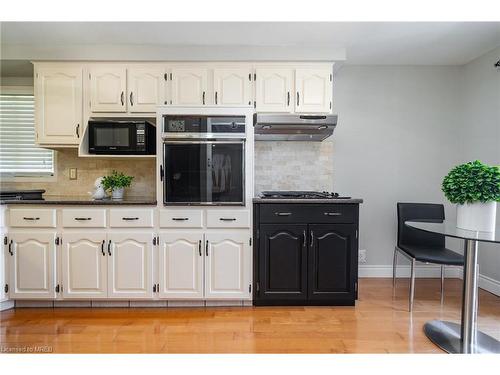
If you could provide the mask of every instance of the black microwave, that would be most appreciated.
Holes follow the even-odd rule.
[[[156,128],[151,122],[144,120],[90,120],[88,124],[89,146],[88,154],[103,154],[126,155],[154,155],[156,152]]]

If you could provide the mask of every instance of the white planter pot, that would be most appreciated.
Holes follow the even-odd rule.
[[[115,200],[122,200],[124,196],[124,188],[113,188],[112,191],[112,199]]]
[[[495,231],[496,221],[496,209],[497,205],[496,202],[492,202],[484,203],[479,202],[471,204],[467,203],[457,205],[457,228],[476,231],[492,232]]]

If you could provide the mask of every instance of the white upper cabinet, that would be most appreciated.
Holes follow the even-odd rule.
[[[312,68],[310,69],[296,69],[295,74],[295,112],[306,113],[315,113],[322,112],[326,113],[331,112],[332,100],[332,73],[331,69],[320,69]]]
[[[83,232],[67,232],[63,234],[62,261],[63,298],[105,298],[107,295],[107,269],[106,264],[107,246],[105,233],[97,233],[87,230]]]
[[[205,284],[205,297],[215,299],[245,299],[250,298],[251,249],[249,243],[249,233],[245,231],[207,232],[205,236],[206,241]]]
[[[83,68],[80,66],[55,64],[50,66],[35,66],[35,121],[38,144],[53,144],[65,146],[70,145],[77,145],[82,134],[83,129],[82,100],[82,84]]]
[[[173,105],[205,105],[209,103],[208,94],[208,69],[195,67],[173,67],[171,70],[171,99]]]
[[[22,232],[15,232],[9,234],[9,240],[10,244],[7,247],[10,259],[10,284],[10,297],[14,299],[51,299],[55,298],[55,284],[56,280],[55,269],[55,244],[56,232],[40,232],[36,233]]]
[[[106,251],[108,255],[108,298],[115,298],[130,299],[141,298],[152,298],[153,281],[152,272],[152,246],[153,234],[148,232],[114,233],[108,233],[108,242],[106,246]]]
[[[127,81],[128,91],[127,96],[129,112],[135,113],[156,112],[156,106],[164,104],[165,87],[164,68],[148,68],[138,67],[136,68],[129,68],[127,71]]]
[[[159,296],[162,298],[203,298],[203,262],[205,249],[203,245],[203,234],[200,232],[191,232],[189,233],[160,233],[159,263]]]
[[[126,83],[126,67],[122,66],[108,65],[104,64],[90,67],[90,103],[92,112],[127,112]]]
[[[228,106],[246,106],[252,104],[252,72],[250,67],[245,68],[218,68],[214,69],[213,77],[214,81],[214,96],[213,100],[215,105]]]
[[[276,68],[256,68],[256,112],[293,112],[293,68]]]

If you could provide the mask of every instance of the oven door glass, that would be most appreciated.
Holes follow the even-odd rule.
[[[245,149],[243,140],[229,141],[196,141],[192,142],[178,141],[168,141],[164,143],[164,165],[165,169],[164,190],[164,201],[165,205],[174,204],[210,204],[233,205],[244,205],[244,174],[244,159]]]

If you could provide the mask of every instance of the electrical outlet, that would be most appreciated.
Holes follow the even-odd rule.
[[[72,180],[76,180],[77,178],[77,168],[70,168],[69,171],[69,179]]]
[[[360,263],[366,263],[367,261],[366,255],[366,251],[365,249],[361,249],[359,250],[358,261]]]

